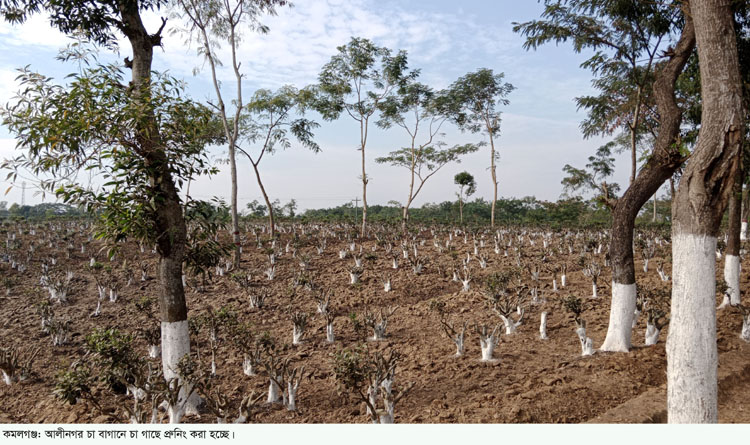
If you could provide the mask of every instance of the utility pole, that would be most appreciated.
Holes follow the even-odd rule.
[[[22,190],[21,205],[22,207],[25,206],[25,197],[26,187],[26,183],[24,180],[22,183]]]

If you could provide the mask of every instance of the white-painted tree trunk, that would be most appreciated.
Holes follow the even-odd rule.
[[[292,411],[296,411],[296,394],[298,390],[301,379],[295,383],[291,381],[287,382],[287,394],[288,392],[287,401],[287,410]]]
[[[157,358],[161,355],[161,350],[160,345],[149,345],[148,348],[149,358]]]
[[[245,355],[243,359],[243,373],[247,376],[255,376],[256,374],[254,368],[254,364],[252,358],[246,355]]]
[[[10,375],[9,375],[3,370],[1,370],[4,383],[8,386],[11,386],[13,382],[13,380]]]
[[[654,325],[648,322],[645,334],[645,345],[648,346],[654,345],[658,343],[658,339],[660,334],[660,330]]]
[[[493,334],[483,338],[480,335],[481,361],[485,362],[493,360],[493,354],[495,348],[499,342],[499,337]]]
[[[187,320],[173,322],[161,322],[161,352],[164,378],[168,381],[174,378],[179,378],[177,371],[178,364],[181,359],[190,352],[190,345],[188,324]],[[200,397],[194,393],[188,385],[184,385],[180,391],[177,406],[169,408],[171,422],[173,414],[178,419],[186,414],[191,415],[197,415],[200,402]]]
[[[464,345],[464,333],[462,332],[456,335],[453,339],[457,349],[455,356],[458,357],[462,356],[464,353],[465,348]]]
[[[546,331],[547,319],[548,313],[545,311],[541,313],[540,322],[540,326],[539,330],[540,334],[540,339],[544,340],[548,339],[547,333]]]
[[[518,326],[520,326],[521,322],[516,322],[509,317],[507,317],[501,314],[499,314],[500,317],[504,324],[505,328],[505,333],[506,335],[510,335],[515,333]]]
[[[741,222],[741,226],[740,237],[741,241],[746,241],[747,239],[747,229],[748,225],[747,221],[743,221]]]
[[[580,327],[575,331],[578,336],[581,344],[582,351],[581,356],[589,356],[594,354],[593,341],[592,339],[586,336],[586,331],[585,327]]]
[[[566,274],[562,274],[561,277],[561,287],[566,287],[567,283],[567,276]]]
[[[639,310],[636,306],[633,317],[632,328],[635,328],[637,325],[639,318],[641,314],[641,310]]]
[[[335,339],[333,327],[333,323],[330,323],[326,325],[326,339],[328,343],[333,343]]]
[[[607,334],[603,343],[599,349],[603,351],[616,352],[628,352],[631,346],[632,330],[633,326],[634,310],[636,306],[636,284],[622,284],[612,281],[612,304],[610,312],[610,317]]]
[[[268,392],[267,403],[277,403],[282,400],[281,395],[281,391],[279,385],[272,379],[270,379],[269,388]]]
[[[717,372],[718,360],[716,340],[715,279],[715,265],[716,238],[712,236],[677,233],[673,238],[672,250],[673,262],[673,289],[669,332],[666,345],[667,357],[667,395],[669,423],[716,423],[718,419],[717,398]]]
[[[748,315],[744,315],[743,318],[743,322],[741,330],[740,337],[743,341],[750,342],[750,312]]]
[[[727,283],[729,296],[729,303],[733,306],[740,304],[740,277],[741,269],[739,256],[731,255],[725,255],[724,274],[724,279]]]
[[[596,283],[592,283],[592,298],[594,299],[598,298],[598,288]]]
[[[294,345],[298,345],[302,343],[304,334],[305,334],[305,330],[300,328],[297,326],[293,326],[293,339],[292,344]]]

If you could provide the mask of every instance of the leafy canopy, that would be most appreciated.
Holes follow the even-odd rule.
[[[314,93],[309,87],[301,90],[287,84],[275,92],[265,89],[256,91],[246,106],[241,119],[242,135],[251,145],[261,143],[261,153],[251,162],[259,163],[265,153],[272,154],[279,148],[286,149],[291,147],[290,135],[304,146],[316,153],[320,151],[320,147],[314,140],[313,130],[320,126],[313,120],[298,116],[303,115],[314,99]],[[238,147],[244,154],[253,159],[248,152]]]
[[[476,185],[475,178],[468,172],[464,171],[459,173],[455,175],[454,179],[454,183],[460,186],[463,194],[468,197],[472,195],[476,190]]]
[[[565,193],[584,191],[593,191],[597,193],[595,200],[599,203],[611,207],[616,199],[616,194],[619,190],[619,185],[615,183],[607,184],[605,179],[611,176],[614,172],[614,163],[615,159],[611,156],[616,143],[613,141],[599,147],[595,155],[588,158],[589,162],[584,169],[579,169],[567,164],[563,167],[563,171],[568,175],[561,181]]]
[[[28,171],[40,179],[40,188],[46,192],[53,192],[65,202],[82,205],[90,211],[99,212],[101,225],[98,236],[116,242],[130,236],[153,243],[160,234],[154,228],[157,203],[164,198],[151,180],[154,171],[161,167],[146,159],[150,150],[159,149],[165,152],[169,170],[179,186],[197,175],[215,173],[204,153],[204,146],[220,141],[222,131],[211,110],[185,97],[183,83],[164,74],[154,73],[152,83],[143,87],[149,91],[132,95],[132,86],[125,86],[121,69],[112,65],[98,65],[69,76],[67,85],[55,84],[52,79],[24,68],[18,77],[22,88],[15,100],[1,111],[3,122],[16,139],[16,148],[21,154],[4,162],[1,167],[11,170],[7,177],[15,179],[20,171]],[[154,116],[161,146],[155,147],[144,143],[143,136],[137,129],[149,127],[145,123]],[[78,179],[79,173],[85,171],[100,174],[104,184],[96,189]]]
[[[327,120],[336,120],[344,111],[356,120],[361,121],[368,119],[377,111],[378,104],[386,98],[397,88],[405,83],[407,79],[416,77],[419,71],[408,71],[407,56],[405,51],[398,51],[394,56],[388,48],[378,46],[367,39],[353,37],[348,44],[336,48],[338,51],[322,69],[319,78],[318,90],[320,94],[315,108]]]
[[[473,133],[484,131],[491,135],[496,135],[500,129],[500,112],[495,109],[500,105],[506,105],[510,102],[505,97],[516,88],[512,84],[504,82],[504,73],[495,73],[490,69],[482,68],[475,72],[466,74],[457,80],[445,91],[439,97],[436,102],[437,109],[448,116],[460,129],[469,131]]]

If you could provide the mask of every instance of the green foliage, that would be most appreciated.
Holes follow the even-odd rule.
[[[80,362],[76,362],[67,370],[63,370],[59,371],[56,377],[55,388],[53,392],[56,396],[71,405],[75,405],[80,398],[91,398],[91,393],[94,382],[89,368]]]
[[[581,316],[585,309],[581,300],[581,299],[574,296],[570,295],[563,300],[563,305],[566,310],[574,315],[574,319],[576,324],[580,324],[581,320]]]
[[[31,206],[27,205],[21,206],[14,202],[7,211],[0,209],[0,217],[22,218],[28,220],[51,220],[65,218],[82,218],[87,214],[76,207],[60,203],[43,203]]]
[[[605,179],[611,176],[614,172],[614,158],[610,154],[615,143],[611,142],[600,147],[594,156],[589,156],[589,162],[584,169],[579,169],[566,164],[562,170],[568,175],[561,181],[564,193],[584,191],[592,191],[596,193],[594,200],[597,204],[611,207],[616,199],[616,194],[619,190],[619,185],[615,183],[608,185]]]
[[[474,177],[469,172],[464,171],[459,173],[454,176],[454,183],[461,187],[465,196],[471,196],[476,190],[476,183]],[[467,190],[463,190],[464,186]]]
[[[668,35],[679,15],[679,9],[671,3],[649,2],[626,0],[544,0],[545,7],[541,20],[535,20],[523,23],[514,23],[514,30],[526,38],[524,49],[535,49],[544,44],[552,42],[556,44],[571,41],[576,52],[593,51],[593,55],[583,63],[582,67],[590,69],[596,75],[606,75],[622,73],[628,65],[633,66],[650,51],[655,52],[652,46],[656,40]]]
[[[371,363],[367,358],[366,352],[359,348],[346,348],[333,355],[333,370],[336,381],[344,388],[362,393],[369,382],[369,378],[374,370]],[[341,389],[338,390],[341,394]]]
[[[368,39],[354,37],[346,44],[337,48],[338,53],[320,70],[318,88],[319,94],[315,103],[315,109],[327,120],[336,120],[344,111],[356,120],[363,121],[375,113],[380,103],[388,97],[394,90],[405,83],[407,79],[415,77],[419,72],[408,72],[407,55],[405,51],[399,51],[395,56],[389,49],[377,46]]]
[[[242,115],[240,123],[242,137],[251,145],[260,145],[261,149],[260,153],[254,158],[246,151],[240,148],[255,164],[259,163],[265,153],[272,154],[278,149],[287,149],[291,147],[291,136],[304,146],[316,153],[320,151],[320,147],[314,140],[313,130],[320,126],[314,121],[301,117],[294,118],[292,113],[303,114],[313,104],[315,99],[313,91],[309,88],[300,90],[287,84],[275,92],[264,89],[256,91],[245,107],[246,114]]]
[[[229,223],[229,211],[226,205],[219,201],[214,205],[208,202],[191,200],[187,204],[185,210],[185,218],[188,229],[188,242],[185,263],[187,269],[191,274],[205,278],[211,275],[211,269],[217,266],[224,257],[230,252],[231,246],[227,243],[223,243],[217,240],[217,233]]]
[[[451,84],[447,90],[442,92],[436,100],[436,108],[450,118],[459,128],[475,133],[482,131],[486,132],[492,138],[500,132],[500,112],[495,110],[498,105],[508,105],[507,95],[515,89],[513,85],[504,82],[504,73],[495,74],[491,69],[482,68],[475,72],[466,74]]]
[[[14,23],[23,23],[33,15],[46,11],[49,23],[64,34],[82,33],[90,40],[107,47],[115,47],[117,43],[114,33],[123,29],[124,25],[119,18],[123,3],[113,0],[90,1],[86,0],[1,0],[0,5],[0,13],[7,22]],[[168,0],[141,0],[133,3],[125,3],[125,8],[143,11],[154,11],[167,4]]]
[[[116,243],[130,236],[153,244],[162,234],[156,228],[156,209],[165,196],[161,195],[162,187],[155,187],[150,180],[162,166],[154,164],[153,150],[163,150],[166,156],[167,167],[179,186],[197,175],[214,173],[202,149],[207,144],[216,142],[222,137],[212,111],[184,97],[184,84],[176,79],[156,73],[151,84],[139,94],[132,94],[132,86],[126,86],[121,69],[110,65],[84,68],[81,73],[69,76],[69,84],[65,86],[53,84],[52,79],[23,68],[18,78],[22,86],[20,95],[2,111],[3,122],[15,137],[20,155],[3,163],[2,167],[10,169],[9,178],[16,178],[19,169],[26,169],[38,177],[46,177],[39,184],[44,192],[53,192],[66,203],[76,203],[97,214],[99,218],[97,237]],[[89,170],[100,173],[105,182],[101,188],[94,190],[79,184],[78,173]],[[144,143],[141,130],[147,126],[154,119],[160,136]],[[160,144],[157,148],[149,144],[155,141]]]
[[[248,203],[246,207],[250,211],[248,216],[255,217],[264,217],[266,214],[266,205],[262,204],[257,200],[253,200],[252,202]]]
[[[374,160],[378,163],[387,163],[393,166],[402,167],[406,168],[410,170],[414,168],[415,173],[421,180],[423,177],[423,170],[426,170],[428,174],[424,179],[428,179],[432,172],[436,172],[446,165],[452,162],[460,162],[460,157],[478,151],[481,144],[469,144],[457,145],[447,148],[443,142],[435,142],[433,145],[413,148],[403,148],[390,152],[388,156],[379,157]]]
[[[132,383],[143,361],[133,348],[131,335],[122,333],[115,328],[103,329],[99,328],[87,335],[85,340],[87,351],[95,357],[94,363],[100,368],[99,378],[116,392],[123,392],[128,383]]]
[[[495,299],[499,296],[506,294],[511,286],[513,280],[520,278],[521,274],[520,270],[513,268],[505,269],[500,272],[496,272],[487,277],[484,283],[484,292],[487,297],[491,299]]]
[[[497,223],[505,225],[538,226],[556,228],[587,227],[605,227],[611,224],[611,214],[606,210],[597,208],[577,197],[552,202],[540,201],[533,197],[501,199],[497,200]],[[445,201],[440,203],[427,203],[420,207],[410,210],[410,221],[417,223],[433,224],[437,223],[450,224],[457,224],[459,220],[459,210],[456,202]],[[355,210],[353,205],[348,203],[337,207],[326,209],[308,209],[301,216],[302,220],[313,221],[346,222],[352,223],[355,218]],[[464,219],[467,223],[481,225],[488,224],[490,220],[490,203],[479,198],[464,204]],[[401,218],[400,210],[392,206],[372,205],[368,207],[368,219],[373,222],[396,224]]]

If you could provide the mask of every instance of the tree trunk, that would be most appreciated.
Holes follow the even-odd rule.
[[[460,224],[463,225],[463,202],[461,197],[459,195],[459,201],[460,219]]]
[[[738,169],[729,201],[728,230],[728,236],[726,252],[724,257],[725,261],[724,268],[724,280],[729,288],[730,304],[734,306],[740,304],[740,241],[741,219],[742,191],[742,170]]]
[[[686,19],[680,39],[672,56],[656,74],[654,85],[654,93],[660,117],[660,123],[653,153],[639,174],[615,205],[612,212],[612,228],[610,246],[612,270],[612,299],[609,324],[605,340],[600,349],[604,351],[619,352],[628,352],[631,346],[632,324],[636,304],[635,271],[633,255],[633,233],[636,216],[643,205],[674,172],[684,161],[678,146],[679,130],[682,116],[675,99],[674,88],[677,77],[682,71],[695,45],[695,33],[689,14],[684,14]]]
[[[409,193],[408,198],[406,204],[403,209],[402,222],[402,230],[403,234],[406,234],[407,224],[408,224],[409,210],[411,204],[414,197],[415,170],[416,164],[416,158],[414,137],[412,137],[411,155],[412,155],[410,170],[410,180]]]
[[[240,267],[241,255],[240,246],[240,237],[238,211],[238,194],[236,159],[235,161],[236,150],[233,143],[229,148],[229,155],[231,179],[231,204],[230,202],[231,212],[232,236],[234,246],[233,267],[237,271]]]
[[[368,180],[366,174],[365,149],[367,137],[367,121],[361,124],[361,162],[362,174],[363,196],[362,198],[363,202],[363,211],[361,231],[361,237],[366,237],[367,213],[367,186]]]
[[[157,251],[160,257],[158,270],[159,282],[159,300],[161,327],[163,375],[167,379],[177,377],[177,365],[180,359],[190,351],[190,343],[187,318],[187,309],[182,281],[182,270],[187,240],[186,225],[178,192],[170,172],[169,161],[161,140],[156,117],[152,114],[139,121],[135,129],[137,142],[141,149],[151,176],[151,184],[155,198],[154,227],[157,238]],[[133,50],[132,71],[132,81],[134,94],[139,95],[135,98],[148,100],[150,81],[154,46],[160,44],[160,35],[150,36],[142,23],[137,2],[118,2],[123,24],[122,30],[129,40]],[[186,407],[190,413],[195,407],[195,398],[191,398],[192,402]]]
[[[747,227],[748,215],[750,212],[750,192],[746,186],[743,192],[742,200],[741,221],[741,228],[740,237],[741,241],[747,240]],[[743,170],[743,175],[746,174]]]
[[[494,192],[493,199],[491,207],[491,227],[494,227],[495,223],[495,213],[497,197],[497,188],[498,184],[496,174],[495,153],[494,138],[492,132],[490,131],[489,135],[491,147],[491,175],[493,184]]]
[[[637,132],[639,121],[643,90],[643,86],[639,84],[637,91],[636,104],[633,113],[633,122],[629,125],[630,129],[631,159],[631,172],[629,185],[635,181],[637,170]]]
[[[690,7],[695,27],[702,85],[702,107],[701,128],[696,146],[679,185],[673,205],[673,286],[670,325],[666,348],[667,354],[667,390],[668,422],[673,423],[714,423],[718,421],[717,402],[717,371],[718,361],[716,339],[715,251],[717,230],[730,196],[737,171],[740,167],[743,124],[742,84],[740,75],[732,10],[728,0],[695,1]]]
[[[275,221],[273,209],[272,205],[266,192],[261,179],[257,165],[251,161],[256,177],[258,184],[260,188],[269,213],[269,233],[272,238],[275,236]]]

